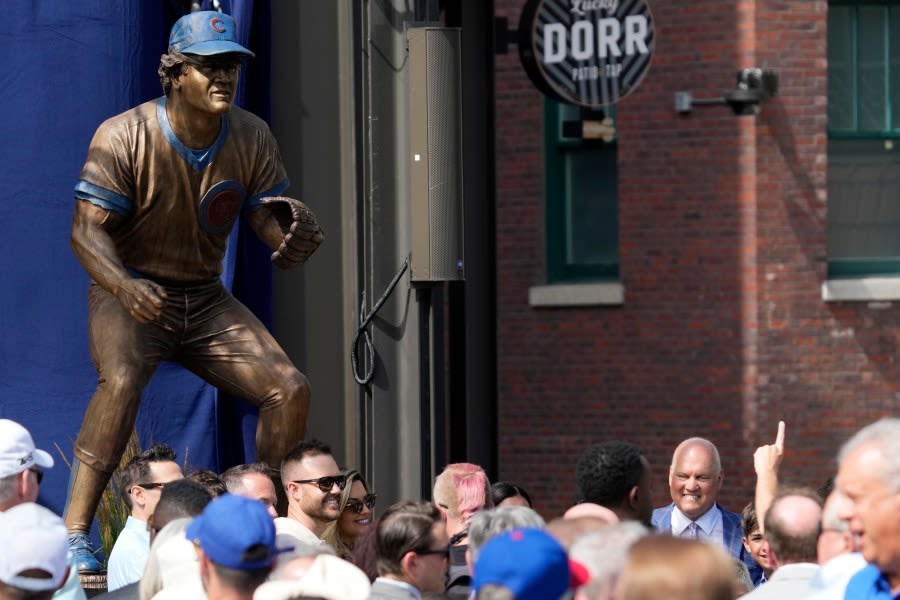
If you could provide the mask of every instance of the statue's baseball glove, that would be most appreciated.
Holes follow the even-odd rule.
[[[271,255],[272,262],[277,266],[284,269],[296,267],[302,265],[324,240],[324,234],[318,223],[314,214],[304,203],[294,198],[278,196],[264,198],[260,200],[260,205],[269,209],[280,227],[283,238],[282,242],[275,252]]]

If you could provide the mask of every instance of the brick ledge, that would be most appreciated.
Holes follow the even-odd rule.
[[[536,308],[545,307],[590,306],[616,306],[624,304],[624,286],[618,282],[604,282],[600,283],[578,284],[555,284],[529,287],[529,305]]]
[[[900,300],[900,277],[873,277],[872,278],[850,279],[837,279],[827,280],[822,283],[821,292],[822,300],[829,302],[852,301],[891,301]]]

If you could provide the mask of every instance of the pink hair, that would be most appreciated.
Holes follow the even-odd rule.
[[[445,506],[453,515],[457,515],[478,510],[483,507],[489,507],[490,499],[489,489],[490,483],[484,471],[480,466],[469,463],[455,463],[447,466],[443,472],[436,478],[433,493],[435,503]]]

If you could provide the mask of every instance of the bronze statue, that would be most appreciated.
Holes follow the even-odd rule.
[[[261,119],[232,105],[242,60],[254,54],[236,42],[235,22],[230,16],[209,10],[183,16],[171,29],[168,53],[162,56],[159,72],[165,95],[106,120],[96,131],[75,190],[77,199],[71,235],[73,251],[92,279],[89,291],[89,348],[100,379],[75,442],[75,458],[65,514],[71,545],[83,573],[100,569],[86,537],[103,490],[117,466],[135,422],[142,391],[161,360],[175,361],[220,389],[258,406],[257,459],[277,468],[283,456],[305,433],[310,394],[306,377],[298,371],[265,327],[223,287],[220,277],[228,235],[239,213],[274,251],[271,260],[282,269],[302,265],[324,239],[313,213],[299,200],[279,196],[289,184],[274,137]]]

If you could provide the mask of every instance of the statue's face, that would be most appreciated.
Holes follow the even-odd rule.
[[[188,67],[178,81],[178,87],[187,105],[200,111],[214,115],[219,115],[228,111],[233,102],[240,70],[240,60],[230,56],[223,57],[194,57],[187,63]]]

